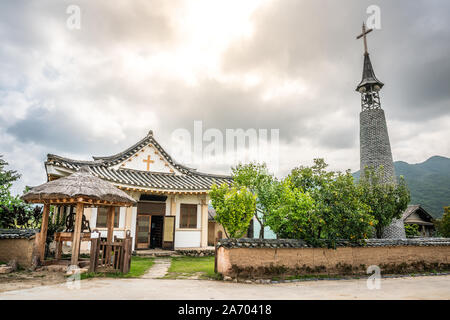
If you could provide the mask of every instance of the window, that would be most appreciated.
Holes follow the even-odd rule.
[[[184,228],[195,229],[197,228],[197,205],[193,204],[181,204],[180,207],[180,228]]]
[[[97,213],[96,227],[99,228],[106,228],[107,226],[107,214],[109,209],[107,208],[101,207],[103,208],[98,208]],[[118,228],[119,226],[120,207],[115,207],[114,224],[114,228]]]

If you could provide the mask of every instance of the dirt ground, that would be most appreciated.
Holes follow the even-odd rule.
[[[61,283],[66,281],[64,273],[60,272],[55,272],[44,270],[35,271],[33,272],[25,270],[14,272],[7,274],[0,274],[0,293],[2,292],[16,290],[27,289],[39,286],[47,285],[51,285]]]
[[[71,299],[93,300],[98,299],[152,299],[157,300],[172,299],[181,300],[212,299],[221,299],[226,300],[239,298],[244,300],[301,299],[312,300],[329,299],[395,299],[450,299],[450,276],[425,276],[421,277],[387,278],[381,280],[381,285],[379,289],[371,290],[367,287],[366,280],[333,280],[311,281],[262,285],[258,284],[248,284],[219,281],[195,280],[136,279],[91,279],[79,281],[78,286],[69,286],[65,284],[57,284],[0,293],[0,300],[15,299],[48,299],[52,300]]]

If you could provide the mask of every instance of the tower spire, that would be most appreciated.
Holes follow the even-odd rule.
[[[367,29],[364,22],[362,28],[362,33],[355,39],[359,39],[363,38],[364,42],[364,61],[362,77],[361,81],[355,90],[361,93],[361,100],[362,110],[375,109],[381,109],[381,104],[379,94],[379,92],[384,85],[383,83],[376,78],[369,55],[368,51],[367,42],[367,34],[373,31],[373,29]]]
[[[395,173],[385,114],[381,106],[379,92],[384,84],[376,78],[369,56],[367,45],[367,36],[373,29],[367,29],[363,23],[362,32],[356,39],[364,39],[364,62],[362,79],[356,89],[361,95],[361,102],[362,110],[360,114],[360,171],[362,175],[367,167],[377,171],[382,169],[383,173],[383,182],[391,182],[395,183]],[[383,232],[383,236],[387,238],[404,238],[406,237],[402,218],[392,222]]]

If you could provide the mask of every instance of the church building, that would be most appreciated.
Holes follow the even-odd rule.
[[[55,155],[48,154],[45,166],[49,181],[74,173],[82,167],[88,167],[92,174],[113,184],[133,197],[137,202],[136,206],[128,208],[117,208],[114,217],[114,236],[124,239],[126,231],[130,230],[134,239],[133,250],[155,248],[171,249],[184,248],[199,248],[208,246],[208,208],[209,198],[208,194],[213,184],[231,183],[232,177],[202,173],[178,163],[167,153],[155,139],[151,130],[146,137],[124,151],[111,156],[99,157],[93,157],[93,161],[74,160]],[[84,214],[89,223],[91,230],[97,229],[102,237],[106,236],[106,210],[101,208],[86,208]],[[65,209],[68,214],[74,208],[69,206]]]

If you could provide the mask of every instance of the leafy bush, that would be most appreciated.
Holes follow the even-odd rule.
[[[324,239],[329,242],[329,246],[334,247],[337,239],[347,239],[356,242],[362,239],[367,238],[376,222],[370,213],[371,208],[362,202],[361,191],[355,183],[353,178],[349,171],[344,173],[325,170],[328,166],[323,159],[315,159],[313,167],[300,167],[293,170],[286,180],[290,181],[291,190],[295,193],[306,193],[312,200],[312,206],[310,212],[307,213],[308,231],[309,236],[304,235],[300,238],[312,242],[316,242],[320,239]]]
[[[405,224],[405,231],[406,235],[408,238],[415,237],[420,235],[419,228],[419,226],[414,224]]]
[[[364,169],[364,173],[359,182],[359,186],[361,195],[361,200],[371,208],[371,215],[377,220],[376,229],[376,234],[377,238],[381,238],[383,233],[384,228],[390,225],[393,219],[397,219],[401,217],[410,200],[410,193],[402,176],[400,178],[398,184],[393,181],[385,181],[385,179],[382,166],[376,171],[368,168]]]

